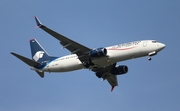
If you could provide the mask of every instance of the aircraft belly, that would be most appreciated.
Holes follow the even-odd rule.
[[[62,68],[63,70],[62,69],[63,72],[76,70],[81,69],[84,67],[82,64],[74,63],[64,63]]]
[[[68,59],[70,60],[64,60],[54,63],[50,64],[50,67],[48,69],[49,72],[64,72],[76,70],[84,68],[82,67],[84,66],[80,63],[82,62],[80,62],[76,59],[77,60]]]

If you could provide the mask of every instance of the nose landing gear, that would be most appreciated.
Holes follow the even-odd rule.
[[[148,59],[150,61],[153,59],[149,56]]]
[[[148,54],[148,60],[151,61],[152,60],[151,56],[153,56],[157,54],[157,52],[155,51],[151,52]]]

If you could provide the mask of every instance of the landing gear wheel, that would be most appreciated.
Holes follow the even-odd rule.
[[[148,60],[151,61],[153,59],[150,57],[148,57]]]

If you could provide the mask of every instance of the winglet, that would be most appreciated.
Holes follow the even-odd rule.
[[[112,86],[111,91],[112,92],[115,86]]]
[[[37,24],[37,26],[40,26],[38,27],[42,26],[42,24],[39,19],[35,16],[34,15],[35,19],[35,20]]]

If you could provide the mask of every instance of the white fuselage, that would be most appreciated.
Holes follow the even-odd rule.
[[[143,41],[138,41],[121,44],[108,47],[104,47],[107,49],[107,56],[105,57],[95,58],[91,58],[93,63],[97,66],[100,67],[108,66],[109,65],[118,62],[135,58],[137,58],[145,56],[152,56],[149,54],[153,53],[154,55],[165,47],[166,46],[162,43],[158,42],[154,40],[141,40]],[[77,55],[76,54],[72,54],[66,56],[60,57],[48,63],[43,69],[42,69],[38,71],[51,72],[64,72],[76,70],[80,69],[85,68],[81,61],[79,60]],[[36,70],[35,68],[32,69]],[[92,67],[88,68],[91,69],[91,68]]]

